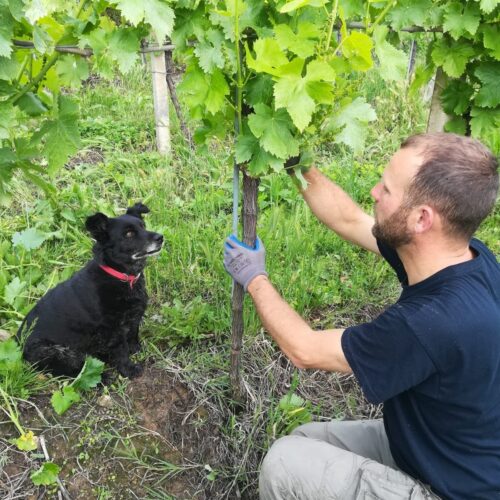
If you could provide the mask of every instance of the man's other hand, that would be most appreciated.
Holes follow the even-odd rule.
[[[247,291],[248,286],[253,279],[257,276],[262,275],[268,276],[265,267],[265,249],[260,239],[258,237],[254,248],[250,247],[236,238],[236,236],[232,235],[226,239],[224,246],[224,267],[234,280],[243,286],[244,290]]]

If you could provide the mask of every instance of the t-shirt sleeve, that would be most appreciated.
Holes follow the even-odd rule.
[[[384,243],[380,240],[377,239],[377,244],[380,252],[382,256],[396,272],[399,282],[403,284],[407,284],[408,280],[407,275],[402,262],[397,254],[396,250]]]
[[[343,333],[341,341],[344,354],[368,401],[376,404],[381,403],[417,385],[425,380],[436,371],[434,364],[412,329],[404,314],[399,310],[403,307],[397,304],[388,309],[378,317],[374,321],[347,328]]]

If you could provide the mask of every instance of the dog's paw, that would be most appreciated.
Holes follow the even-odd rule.
[[[144,369],[142,365],[140,364],[136,364],[130,363],[130,364],[120,370],[119,371],[122,376],[132,379],[132,378],[136,378],[142,375]]]

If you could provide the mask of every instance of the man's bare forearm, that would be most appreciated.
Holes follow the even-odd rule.
[[[249,284],[248,289],[263,324],[283,352],[297,368],[312,368],[332,371],[349,372],[352,371],[345,359],[341,346],[341,337],[343,330],[338,329],[321,332],[315,332],[283,299],[270,282],[266,276],[261,275],[257,277]]]

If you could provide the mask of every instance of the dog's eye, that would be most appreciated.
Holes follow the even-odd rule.
[[[127,238],[131,238],[135,236],[135,232],[133,230],[129,230],[125,233],[125,237]]]

